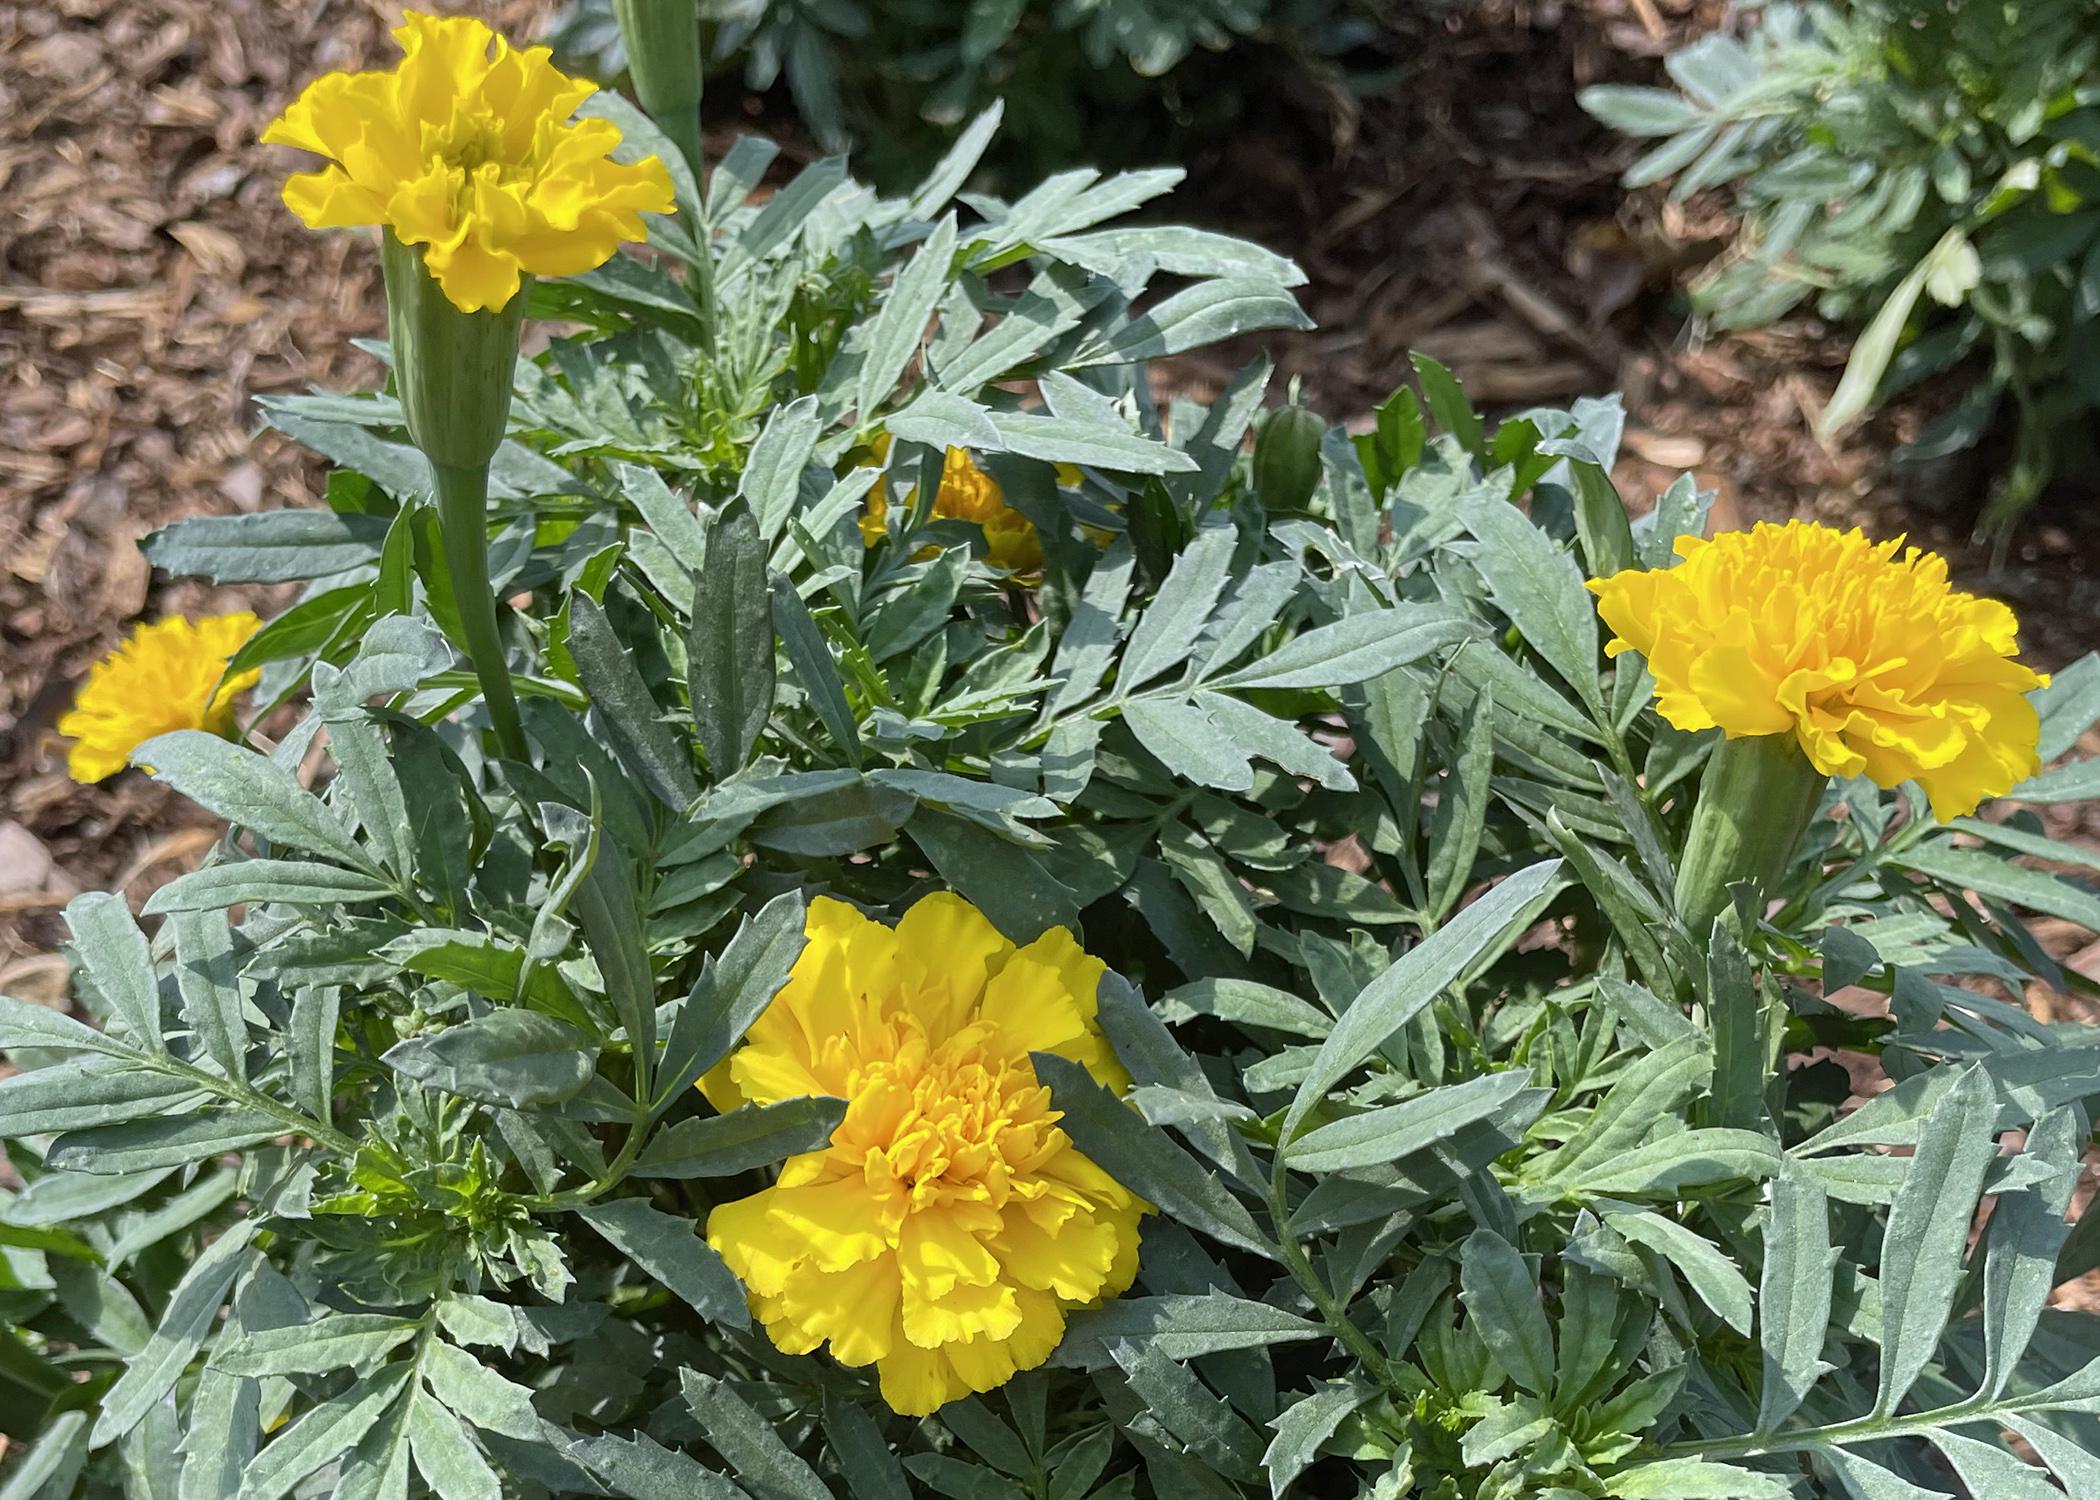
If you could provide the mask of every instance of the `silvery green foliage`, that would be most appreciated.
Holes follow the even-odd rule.
[[[2100,70],[2100,8],[2090,0],[2047,0],[1923,7],[1897,0],[1746,7],[1743,39],[1716,33],[1677,51],[1667,62],[1673,88],[1591,87],[1582,102],[1607,125],[1659,143],[1626,174],[1629,186],[1673,178],[1675,196],[1726,185],[1745,221],[1735,252],[1694,291],[1695,305],[1720,327],[1761,326],[1803,304],[1862,329],[1844,379],[1821,421],[1826,432],[1842,428],[1878,401],[1930,375],[1966,364],[1978,373],[1965,398],[1917,439],[1916,453],[1933,458],[1971,446],[2000,421],[2016,432],[2015,447],[1985,520],[2001,528],[2028,507],[2060,466],[2088,458],[2090,413],[2100,400],[2100,172],[2100,112],[2092,101]]]
[[[825,149],[857,148],[889,168],[931,155],[978,111],[999,100],[1011,111],[1005,150],[1047,168],[1067,164],[1104,138],[1086,124],[1104,111],[1140,112],[1169,97],[1177,112],[1231,119],[1188,85],[1184,66],[1203,54],[1267,42],[1252,67],[1268,78],[1293,55],[1339,54],[1375,32],[1377,6],[1348,0],[690,0],[701,8],[709,70],[725,83],[763,92],[783,85],[804,128]],[[549,38],[561,56],[590,63],[600,76],[617,77],[626,63],[608,0],[577,0],[562,13]]]
[[[1615,400],[1485,423],[1432,360],[1360,438],[1329,431],[1309,500],[1267,504],[1242,447],[1268,377],[1253,363],[1210,404],[1152,402],[1145,359],[1282,310],[1258,251],[1174,232],[1071,225],[1072,205],[886,205],[826,176],[720,218],[715,368],[685,285],[635,263],[548,294],[578,324],[526,373],[492,522],[533,763],[484,756],[415,464],[379,395],[280,403],[274,418],[336,459],[331,510],[183,524],[155,541],[160,560],[228,576],[313,580],[252,655],[311,707],[277,745],[163,736],[137,758],[232,828],[216,858],[153,895],[142,927],[113,896],[69,907],[86,1024],[24,1001],[0,1001],[0,1127],[23,1186],[0,1204],[8,1318],[0,1424],[34,1442],[3,1480],[6,1496],[838,1498],[1428,1495],[1443,1500],[2087,1494],[2100,1459],[2100,1320],[2048,1298],[2100,1262],[2099,1218],[2065,1221],[2100,1086],[2100,1044],[2019,1004],[2031,980],[2092,992],[2048,960],[2022,922],[2034,912],[2100,931],[2090,853],[2049,842],[2028,814],[1934,826],[1914,794],[1839,789],[1769,911],[1695,934],[1669,916],[1672,868],[1707,745],[1658,721],[1637,658],[1603,659],[1584,576],[1664,560],[1706,505],[1683,481],[1632,526],[1605,476],[1622,420]],[[816,891],[892,910],[938,884],[961,889],[1016,940],[1067,923],[1108,963],[1100,1015],[1136,1086],[1126,1106],[1053,1057],[1038,1064],[1078,1145],[1155,1205],[1132,1295],[1077,1316],[1049,1366],[918,1422],[888,1414],[864,1372],[774,1350],[696,1224],[837,1125],[838,1100],[713,1116],[693,1087],[785,981]],[[948,442],[969,444],[1039,531],[1045,564],[1032,587],[986,566],[979,537],[924,505]],[[2087,657],[2038,697],[2052,759],[2100,716],[2100,657]],[[1896,1086],[1848,1115],[1836,1053],[1876,1054]],[[2071,761],[2019,790],[2025,803],[2091,797],[2095,761]],[[880,484],[898,529],[869,548],[856,517]],[[1192,288],[1137,302],[1152,267],[1177,267]],[[1843,989],[1889,997],[1886,1016],[1822,999]],[[313,790],[297,773],[318,743],[330,774]]]

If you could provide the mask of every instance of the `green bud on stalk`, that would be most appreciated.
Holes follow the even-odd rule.
[[[700,113],[703,91],[697,0],[613,0],[613,8],[626,50],[631,81],[639,103],[661,130],[676,144],[697,176],[703,170]]]
[[[1255,441],[1253,475],[1256,490],[1267,508],[1293,510],[1306,506],[1317,488],[1322,471],[1321,448],[1327,425],[1318,415],[1293,401],[1273,411],[1264,421]]]
[[[1704,772],[1676,884],[1676,908],[1695,938],[1704,938],[1729,905],[1729,885],[1751,881],[1764,896],[1775,890],[1818,807],[1828,778],[1811,764],[1791,733],[1723,739],[1716,745]]]
[[[529,281],[498,311],[461,312],[424,267],[422,251],[399,240],[390,229],[384,231],[382,260],[396,382],[410,436],[431,464],[445,560],[458,603],[465,648],[475,670],[503,754],[523,760],[527,750],[497,621],[487,562],[489,465],[505,434]]]

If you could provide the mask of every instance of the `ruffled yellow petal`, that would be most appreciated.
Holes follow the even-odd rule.
[[[1096,1022],[1096,993],[1103,966],[1060,929],[1017,951],[982,914],[955,895],[926,896],[892,930],[845,904],[820,898],[809,907],[806,945],[783,988],[727,1062],[701,1083],[718,1107],[820,1091],[846,1098],[847,1110],[828,1147],[783,1163],[776,1185],[712,1212],[707,1236],[748,1289],[754,1312],[782,1350],[805,1352],[825,1344],[847,1364],[876,1363],[884,1398],[900,1412],[922,1413],[1042,1363],[1062,1336],[1065,1311],[1120,1293],[1135,1275],[1142,1203],[1073,1146],[1034,1071],[1032,1050],[1077,1058],[1118,1089],[1129,1084]]]
[[[263,134],[263,141],[312,151],[332,164],[288,181],[284,200],[312,228],[386,225],[406,244],[425,246],[425,262],[450,301],[464,311],[499,310],[515,297],[526,276],[574,276],[606,262],[623,242],[647,238],[641,213],[675,211],[669,172],[655,156],[629,165],[609,159],[622,135],[608,120],[569,118],[595,87],[560,73],[545,48],[515,49],[476,18],[409,14],[394,34],[404,55],[393,71],[327,75],[314,81]]]
[[[1717,727],[1730,737],[1792,733],[1814,767],[1831,776],[1864,775],[1885,788],[1915,779],[1942,821],[1973,811],[1981,800],[2004,793],[2037,769],[2037,716],[2022,696],[2046,680],[2016,661],[2018,620],[2006,605],[1951,589],[1944,559],[1893,542],[1871,543],[1859,532],[1794,522],[1677,543],[1680,565],[1667,570],[1628,570],[1589,584],[1612,635],[1606,652],[1640,651],[1655,679],[1658,713],[1687,732]]]

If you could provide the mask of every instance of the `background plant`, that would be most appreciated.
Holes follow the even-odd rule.
[[[1581,96],[1593,115],[1630,134],[1662,138],[1626,175],[1628,186],[1672,178],[1674,196],[1727,187],[1744,221],[1734,250],[1692,290],[1694,310],[1720,328],[1763,325],[1804,304],[1861,330],[1843,381],[1819,422],[1827,435],[1903,388],[1951,368],[1973,371],[1965,395],[1910,446],[1912,457],[1935,458],[1973,446],[2000,425],[2013,436],[1982,525],[2001,532],[2056,475],[2087,459],[2100,349],[2100,122],[2091,97],[2100,73],[2100,11],[2088,0],[2040,0],[1927,8],[1872,0],[1843,6],[1772,4],[1747,12],[1743,39],[1717,33],[1678,51],[1666,64],[1675,88],[1593,87]]]
[[[1104,142],[1086,124],[1112,111],[1121,122],[1120,160],[1175,154],[1172,141],[1228,128],[1241,111],[1282,85],[1288,72],[1325,69],[1372,37],[1382,0],[830,0],[699,0],[711,68],[763,93],[783,84],[804,127],[825,150],[857,148],[877,183],[907,181],[936,156],[969,120],[997,101],[1008,111],[998,161],[1017,178],[1100,158]],[[615,76],[627,65],[608,0],[578,0],[552,34],[559,52],[595,58],[598,71]],[[1233,48],[1254,55],[1231,70],[1209,65]]]
[[[1636,656],[1606,663],[1583,577],[1666,558],[1706,505],[1683,480],[1634,526],[1604,476],[1622,424],[1615,401],[1485,423],[1433,361],[1359,439],[1294,418],[1246,454],[1268,379],[1257,361],[1210,404],[1153,399],[1145,361],[1234,330],[1292,321],[1288,263],[1220,237],[1101,226],[1159,178],[1090,179],[950,213],[966,153],[907,199],[882,199],[818,165],[760,207],[739,202],[767,150],[747,144],[654,240],[663,256],[710,255],[723,308],[713,356],[686,280],[637,259],[534,293],[578,328],[523,367],[488,521],[531,758],[491,756],[429,533],[429,481],[387,395],[300,397],[272,419],[337,459],[330,509],[183,523],[153,541],[162,564],[223,579],[305,583],[253,650],[270,696],[311,705],[275,744],[163,737],[137,757],[232,826],[216,859],[153,897],[149,938],[112,896],[70,908],[87,1026],[23,1002],[0,1004],[0,1130],[25,1185],[0,1208],[10,1323],[0,1421],[36,1443],[9,1482],[26,1494],[857,1497],[1250,1494],[1608,1497],[2055,1493],[2004,1439],[2016,1430],[2073,1494],[2092,1474],[2100,1319],[2044,1300],[2100,1259],[2100,1236],[2064,1216],[2100,1080],[2089,1030],[2036,1022],[2019,1003],[2031,981],[2090,994],[2032,941],[2023,912],[2100,929],[2091,862],[2022,815],[1936,826],[1912,792],[1834,787],[1766,913],[1694,934],[1670,914],[1692,789],[1712,745],[1660,722]],[[1052,1365],[918,1422],[887,1414],[863,1374],[772,1349],[694,1222],[830,1131],[829,1100],[714,1116],[691,1085],[783,982],[814,892],[895,908],[936,884],[960,889],[1016,939],[1065,922],[1107,963],[1102,1023],[1138,1084],[1128,1109],[1068,1067],[1037,1063],[1080,1147],[1153,1203],[1135,1293],[1076,1320]],[[930,516],[946,447],[961,443],[1038,527],[1040,579],[988,569],[972,527]],[[2039,697],[2052,760],[2100,714],[2100,658],[2086,657]],[[1850,1082],[1824,1049],[1876,1055],[1897,1087],[1840,1119]],[[2093,796],[2094,762],[2072,761],[2017,790],[2036,804]],[[877,484],[898,526],[869,548],[857,517]],[[1824,998],[1853,986],[1889,996],[1889,1015],[1865,1018]],[[294,772],[318,744],[331,774],[314,792]]]

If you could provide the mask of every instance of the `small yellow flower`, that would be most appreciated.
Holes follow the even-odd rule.
[[[1916,779],[1942,822],[1970,812],[1985,798],[2001,794],[2038,769],[2036,712],[2022,694],[2048,680],[2016,661],[2018,620],[2005,604],[1950,588],[1945,559],[1893,541],[1871,544],[1862,533],[1797,521],[1676,543],[1681,564],[1668,570],[1627,570],[1588,584],[1613,635],[1607,654],[1636,649],[1648,660],[1660,715],[1682,731],[1720,728],[1728,738],[1792,733],[1815,769],[1832,776],[1865,775],[1884,788]]]
[[[983,530],[987,545],[986,560],[994,567],[1016,574],[1038,572],[1044,560],[1039,538],[1028,518],[1006,504],[1000,485],[961,448],[946,449],[940,486],[935,498],[934,513],[937,518],[973,522]],[[888,505],[879,487],[870,494],[860,523],[865,544],[872,548],[886,534]],[[885,432],[873,444],[878,459],[886,457],[890,438]],[[916,487],[907,499],[916,498]]]
[[[100,781],[126,768],[134,748],[159,734],[190,728],[226,736],[233,728],[233,700],[260,680],[259,669],[225,676],[228,660],[261,626],[252,613],[240,612],[191,621],[177,616],[137,627],[118,648],[93,666],[70,711],[56,724],[59,733],[75,740],[69,752],[69,775],[82,784]]]
[[[961,897],[938,893],[919,900],[893,929],[824,897],[809,908],[806,946],[788,981],[735,1052],[700,1084],[719,1110],[804,1096],[839,1096],[848,1109],[828,1148],[789,1159],[775,1186],[712,1210],[706,1238],[747,1286],[753,1308],[781,1349],[806,1354],[826,1342],[842,1364],[876,1364],[883,1397],[895,1411],[916,1416],[1041,1364],[1062,1339],[1067,1312],[1124,1292],[1136,1272],[1139,1217],[1148,1207],[1074,1147],[1029,1059],[1033,1050],[1072,1059],[1118,1093],[1130,1084],[1096,1023],[1096,987],[1104,968],[1059,927],[1018,950]]]
[[[608,159],[622,134],[610,121],[569,118],[596,87],[553,68],[546,47],[518,50],[476,18],[441,18],[410,12],[394,34],[405,55],[393,72],[333,73],[317,79],[262,135],[263,142],[298,147],[328,158],[329,166],[287,180],[283,200],[311,228],[387,225],[403,243],[425,246],[425,263],[451,302],[463,312],[503,309],[517,292],[523,275],[572,276],[604,264],[622,242],[647,238],[639,212],[671,213],[674,195],[666,166],[654,156],[628,166]]]

